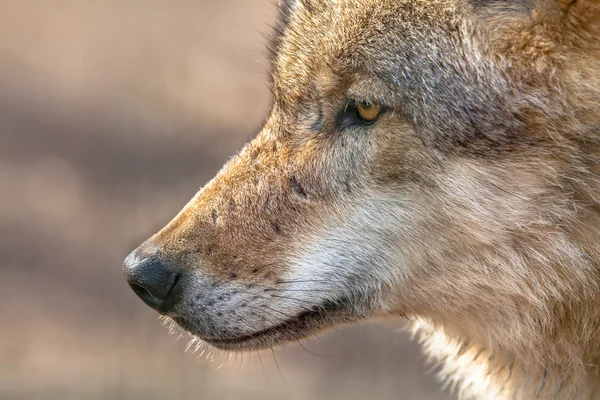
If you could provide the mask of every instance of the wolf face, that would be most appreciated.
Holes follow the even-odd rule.
[[[206,342],[223,349],[263,348],[302,338],[332,326],[383,315],[409,315],[444,331],[445,335],[503,355],[497,361],[518,363],[523,350],[548,366],[569,354],[561,339],[553,341],[559,353],[545,356],[538,345],[580,315],[573,302],[596,299],[599,287],[600,173],[599,56],[595,16],[600,16],[600,6],[593,0],[567,1],[367,0],[290,0],[281,6],[281,19],[272,43],[273,107],[264,128],[185,207],[166,227],[129,255],[125,263],[125,276],[142,300]],[[585,329],[600,328],[598,318]],[[582,333],[573,329],[563,339]]]

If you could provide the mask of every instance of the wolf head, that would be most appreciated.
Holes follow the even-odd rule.
[[[407,315],[423,318],[492,346],[502,346],[509,331],[517,349],[529,346],[579,299],[596,295],[599,286],[600,234],[600,75],[599,6],[596,1],[354,0],[289,0],[281,4],[281,16],[272,43],[272,108],[264,128],[194,197],[172,221],[127,257],[124,270],[130,285],[145,302],[193,334],[221,349],[266,348],[310,335],[332,326],[383,315]]]

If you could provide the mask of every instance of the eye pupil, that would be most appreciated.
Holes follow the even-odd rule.
[[[382,109],[381,105],[376,104],[369,102],[361,102],[357,104],[357,109],[360,117],[367,122],[371,122],[375,120],[381,113]]]

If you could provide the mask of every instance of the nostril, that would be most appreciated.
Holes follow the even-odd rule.
[[[145,289],[142,287],[138,285],[133,283],[129,283],[131,288],[133,289],[136,294],[141,295],[147,296],[151,296],[149,292]]]
[[[140,298],[149,300],[152,299],[157,300],[144,288],[134,283],[129,282],[129,284],[131,288]]]
[[[180,280],[181,274],[172,264],[153,255],[142,259],[134,251],[125,261],[123,269],[126,278],[131,288],[139,298],[152,308],[160,312],[166,312],[177,302],[178,298],[177,293],[172,293]]]

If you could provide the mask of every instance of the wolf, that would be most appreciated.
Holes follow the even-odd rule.
[[[126,258],[123,271],[131,287],[145,303],[209,345],[230,351],[270,348],[340,325],[383,316],[409,317],[428,357],[441,365],[441,376],[462,398],[517,398],[600,399],[600,0],[280,0],[280,17],[270,45],[272,106],[264,127],[169,223]]]

